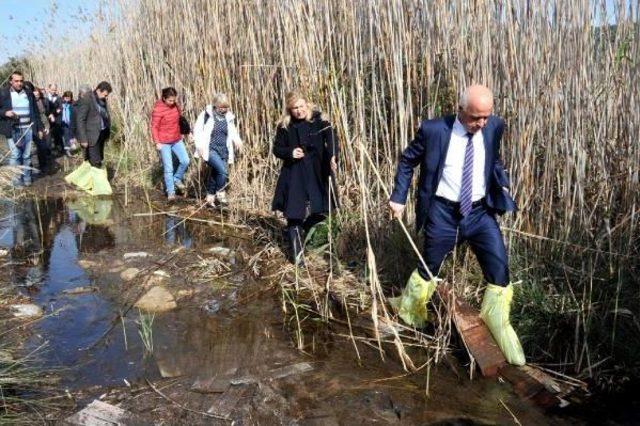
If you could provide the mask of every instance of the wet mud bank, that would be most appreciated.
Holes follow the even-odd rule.
[[[444,362],[430,370],[408,375],[391,356],[382,360],[377,350],[335,334],[321,323],[306,339],[314,343],[305,351],[296,350],[289,318],[283,314],[278,284],[271,279],[278,269],[250,229],[218,226],[220,215],[209,223],[181,219],[187,214],[180,204],[151,211],[148,204],[114,199],[62,198],[33,199],[16,202],[4,201],[1,206],[0,236],[3,287],[11,287],[24,303],[41,309],[33,313],[21,349],[26,353],[37,350],[39,366],[55,370],[59,391],[67,396],[65,410],[45,419],[60,421],[97,400],[124,410],[129,424],[203,424],[235,422],[239,424],[426,424],[509,424],[518,421],[524,424],[563,423],[514,394],[509,386],[494,380],[474,379],[454,373],[452,367]]]

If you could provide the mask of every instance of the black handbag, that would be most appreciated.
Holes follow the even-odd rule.
[[[191,128],[189,123],[187,119],[182,115],[180,115],[179,120],[180,134],[182,135],[186,135],[191,133]]]

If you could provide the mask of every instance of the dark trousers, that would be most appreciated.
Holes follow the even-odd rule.
[[[300,219],[287,219],[287,224],[286,233],[291,249],[292,261],[295,262],[302,252],[306,233],[315,225],[326,219],[326,215],[322,214],[312,214],[304,220]]]
[[[64,152],[64,148],[63,135],[61,124],[56,122],[50,124],[50,130],[49,135],[51,142],[51,146],[59,150],[59,152]]]
[[[45,136],[41,139],[34,135],[34,143],[36,144],[38,163],[38,169],[42,172],[46,172],[51,165],[51,157],[52,155],[47,138]]]
[[[478,260],[483,272],[484,278],[488,283],[505,286],[509,284],[509,275],[508,260],[505,245],[496,219],[487,209],[483,203],[478,203],[465,218],[460,214],[458,203],[449,202],[436,197],[430,207],[424,229],[425,234],[423,256],[424,260],[432,274],[436,277],[446,256],[453,250],[455,246],[467,241]],[[419,261],[418,271],[423,278],[429,279],[429,275]]]
[[[104,156],[104,147],[107,139],[109,135],[109,130],[103,130],[100,134],[96,143],[88,146],[85,151],[85,160],[90,162],[91,166],[101,168]]]

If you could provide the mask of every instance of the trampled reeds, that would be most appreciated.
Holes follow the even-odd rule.
[[[231,171],[232,194],[240,206],[268,210],[280,163],[269,153],[276,122],[283,111],[284,92],[298,86],[327,111],[337,129],[343,147],[338,185],[343,207],[338,219],[343,233],[333,246],[339,258],[366,264],[365,278],[379,314],[384,310],[383,288],[405,281],[416,261],[402,234],[388,220],[384,187],[391,187],[398,155],[410,140],[421,119],[455,111],[457,93],[468,83],[481,82],[495,89],[497,113],[506,119],[508,127],[502,143],[502,156],[510,172],[520,212],[501,221],[511,254],[514,279],[522,279],[516,323],[531,359],[561,365],[565,371],[586,376],[636,363],[627,351],[640,349],[638,329],[638,195],[640,114],[638,87],[640,63],[638,5],[635,1],[552,0],[536,2],[522,0],[450,1],[331,0],[309,1],[231,0],[227,1],[143,0],[104,3],[90,38],[77,41],[70,47],[46,46],[47,55],[33,55],[33,80],[43,83],[54,81],[67,88],[108,79],[116,89],[111,103],[117,119],[116,151],[111,158],[116,170],[116,180],[129,186],[146,185],[158,160],[149,133],[149,113],[161,87],[172,85],[178,89],[187,115],[192,120],[217,90],[229,93],[247,149]],[[479,295],[480,279],[459,272],[455,279],[458,292],[471,299]],[[615,4],[608,25],[605,4]],[[468,256],[459,252],[458,259],[465,263]]]

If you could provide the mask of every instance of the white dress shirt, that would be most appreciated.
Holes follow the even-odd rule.
[[[467,142],[467,132],[457,116],[453,126],[450,142],[448,148],[441,178],[437,188],[436,195],[455,202],[460,202],[460,195],[464,160]],[[484,197],[486,193],[484,178],[485,154],[484,142],[482,132],[479,131],[474,134],[472,139],[474,151],[473,162],[472,195],[472,201],[477,201]]]

